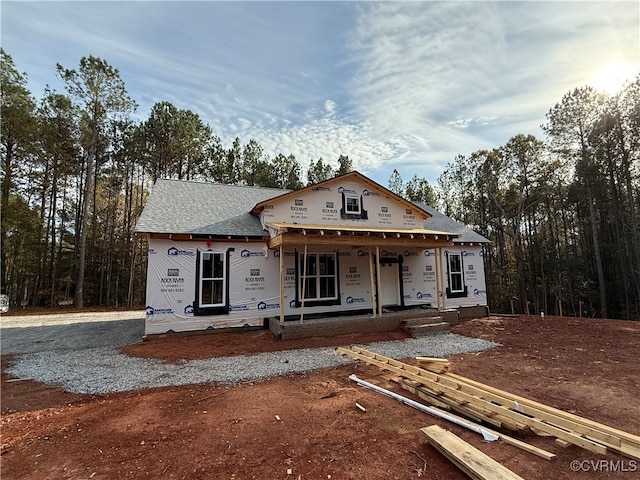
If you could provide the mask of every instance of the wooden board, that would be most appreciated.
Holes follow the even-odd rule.
[[[552,453],[502,433],[485,427],[486,426],[476,425],[485,431],[499,437],[503,442],[516,447],[522,450],[533,454],[550,461],[555,459],[556,455]],[[450,412],[446,412],[442,411],[450,416],[458,419],[467,423],[471,423],[466,419],[458,416]],[[434,407],[439,410],[441,410],[440,408]]]
[[[433,446],[472,479],[477,480],[523,480],[522,478],[498,462],[458,437],[454,434],[443,429],[437,425],[434,425],[420,429],[427,436],[429,443]]]
[[[419,364],[424,362],[427,363],[444,363],[448,364],[449,360],[444,358],[430,357],[416,357],[416,360]]]

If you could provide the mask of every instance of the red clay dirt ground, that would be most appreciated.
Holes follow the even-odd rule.
[[[347,376],[355,372],[359,377],[406,395],[403,390],[398,390],[378,368],[357,363],[351,365],[234,386],[200,385],[155,389],[108,395],[76,395],[26,380],[12,381],[3,371],[11,358],[2,358],[2,428],[1,473],[3,479],[165,479],[400,479],[423,478],[451,480],[468,478],[425,441],[421,428],[435,423],[456,434],[526,479],[638,479],[638,463],[614,453],[601,456],[573,446],[562,448],[551,439],[528,434],[518,437],[559,455],[552,463],[500,442],[484,443],[479,435],[416,410],[351,382]],[[640,382],[638,354],[640,343],[640,322],[549,317],[491,318],[470,320],[453,328],[455,333],[497,341],[503,346],[475,354],[453,355],[451,371],[537,401],[640,435]],[[231,354],[404,338],[404,333],[278,341],[265,331],[157,339],[122,349],[128,354],[174,361],[179,358],[200,358]],[[611,468],[572,472],[571,461],[588,461],[612,460]],[[367,408],[365,413],[356,408],[356,402]]]

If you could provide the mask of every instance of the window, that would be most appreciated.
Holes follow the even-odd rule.
[[[341,191],[342,201],[342,206],[340,210],[341,219],[361,219],[365,220],[368,219],[368,214],[364,207],[363,197],[356,194],[356,191]]]
[[[360,198],[358,197],[346,197],[346,201],[345,205],[347,214],[360,214],[361,212],[360,202]]]
[[[447,296],[450,298],[463,297],[467,297],[467,291],[464,283],[464,279],[462,257],[461,253],[455,253],[447,252],[447,267],[448,279]]]
[[[195,315],[209,315],[227,312],[227,252],[200,252],[200,257],[198,261],[198,268],[196,288],[197,288],[197,301],[194,310]]]
[[[300,272],[299,281],[300,291],[302,291],[303,281],[304,279],[304,297],[305,301],[324,300],[333,300],[337,299],[337,274],[336,257],[335,253],[311,253],[307,255],[306,278],[304,275],[304,265],[302,256],[300,260]]]

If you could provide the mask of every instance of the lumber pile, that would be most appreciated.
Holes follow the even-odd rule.
[[[467,378],[450,373],[437,373],[421,367],[408,364],[374,353],[352,345],[349,349],[338,347],[338,352],[388,371],[400,377],[399,384],[405,389],[433,405],[448,410],[452,410],[475,421],[487,423],[496,427],[517,431],[530,430],[539,435],[553,437],[561,444],[575,445],[592,452],[605,455],[610,450],[640,461],[640,437],[495,388]],[[426,362],[429,366],[446,363],[431,360]]]

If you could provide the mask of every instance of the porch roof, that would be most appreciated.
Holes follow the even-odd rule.
[[[341,225],[296,224],[276,222],[266,222],[270,234],[269,247],[273,248],[282,245],[308,244],[321,245],[334,245],[338,244],[356,246],[383,246],[427,248],[433,248],[453,245],[453,240],[460,235],[454,233],[418,228],[408,228],[404,229],[379,227],[370,227],[358,225],[347,226]]]

